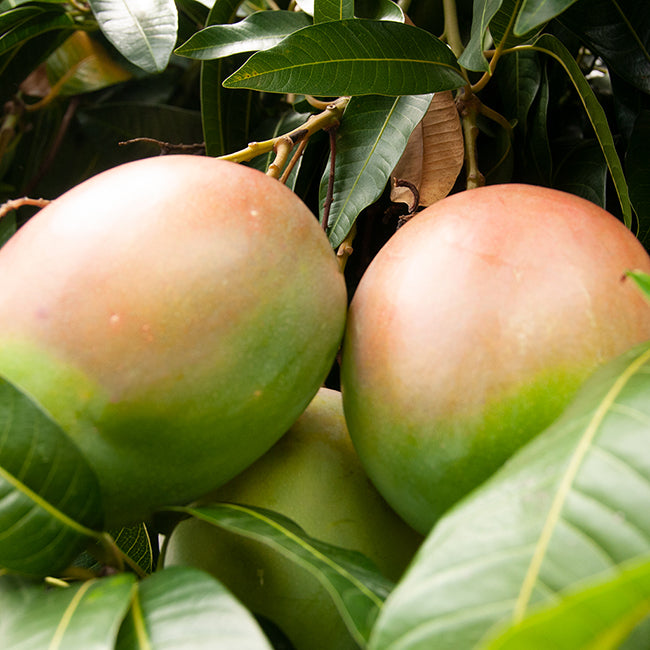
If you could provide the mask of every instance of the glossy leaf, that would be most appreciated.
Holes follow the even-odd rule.
[[[389,20],[397,22],[405,22],[405,17],[401,7],[391,0],[356,0],[355,5],[355,16],[358,18],[365,18],[377,20]]]
[[[206,573],[193,567],[168,567],[148,577],[138,584],[129,614],[121,628],[115,650],[158,650],[185,650],[189,648],[196,650],[272,650],[270,645],[252,615],[216,580]]]
[[[12,29],[0,35],[0,55],[4,54],[17,47],[36,37],[53,31],[74,30],[78,28],[73,18],[68,14],[57,11],[43,11],[35,15],[28,20],[22,21]]]
[[[90,5],[102,31],[107,38],[123,56],[135,65],[150,73],[160,72],[166,67],[175,44],[178,24],[178,14],[173,0],[89,0]]]
[[[76,31],[47,59],[47,73],[49,82],[54,92],[61,95],[73,95],[91,92],[129,79],[133,75],[111,58],[105,48],[99,43],[91,39],[86,32]]]
[[[632,224],[631,206],[626,180],[604,109],[602,108],[588,82],[584,77],[582,72],[570,53],[560,40],[549,34],[542,34],[531,47],[552,57],[559,62],[569,76],[577,91],[600,145],[617,192],[625,223],[630,228]]]
[[[549,100],[549,86],[547,66],[543,65],[539,90],[531,108],[526,142],[524,150],[524,172],[526,181],[550,187],[553,168],[553,164],[549,141],[547,119]]]
[[[101,528],[103,514],[98,482],[79,450],[54,421],[26,396],[6,381],[0,379],[0,532],[0,566],[13,572],[36,576],[51,575],[65,568],[86,544],[98,535],[88,528]]]
[[[59,649],[72,650],[113,650],[119,626],[128,609],[135,580],[133,574],[119,574],[111,577],[93,580],[68,586],[45,587],[45,585],[31,583],[13,576],[0,576],[0,637],[3,648],[27,650]]]
[[[580,0],[559,18],[560,22],[578,35],[588,48],[602,57],[610,68],[627,81],[645,92],[650,94],[650,75],[648,71],[650,64],[650,13],[645,2],[634,0]]]
[[[516,120],[516,124],[525,136],[527,131],[528,115],[539,90],[541,82],[541,66],[539,60],[539,53],[528,50],[521,51],[517,50],[504,56],[499,62],[496,74],[496,80],[499,85],[505,108],[504,113],[509,119]]]
[[[572,193],[588,200],[603,208],[606,208],[606,192],[607,166],[598,143],[593,140],[586,140],[581,142],[567,154],[558,166],[554,179],[553,186],[557,189]]]
[[[559,594],[585,580],[619,571],[619,565],[650,552],[650,343],[644,343],[601,368],[586,383],[561,418],[516,454],[490,479],[445,515],[426,539],[407,572],[384,605],[369,645],[373,650],[398,647],[402,650],[475,648],[496,623],[518,623],[538,605],[557,601]]]
[[[489,37],[489,26],[490,22],[501,6],[504,0],[474,0],[474,8],[472,16],[471,33],[471,37],[458,61],[465,68],[469,70],[480,71],[487,71],[489,68],[488,62],[484,55]]]
[[[301,28],[311,24],[310,18],[305,14],[300,12],[280,11],[263,11],[252,14],[243,20],[233,24],[211,25],[196,33],[185,43],[177,49],[174,53],[194,59],[215,59],[234,54],[267,49],[277,44],[285,37]]]
[[[627,271],[627,275],[633,279],[636,283],[645,296],[650,300],[650,275],[641,271],[635,270]]]
[[[636,213],[639,225],[638,237],[643,244],[650,247],[650,158],[647,154],[650,150],[650,110],[646,110],[639,113],[634,125],[626,155],[625,164],[627,181],[629,185],[630,197]]]
[[[535,36],[546,21],[542,21],[541,25],[534,25],[531,29],[521,33],[517,32],[516,27],[520,13],[530,2],[527,3],[526,0],[504,0],[499,10],[490,21],[490,35],[496,47],[501,49],[510,48],[522,43],[530,40]]]
[[[254,54],[244,65],[223,83],[228,88],[247,88],[263,91],[330,96],[375,94],[384,95],[412,95],[457,88],[465,84],[454,56],[444,43],[424,30],[398,22],[356,19],[312,25],[290,35],[274,48]]]
[[[352,98],[344,114],[337,136],[333,199],[328,220],[328,233],[332,246],[337,247],[348,234],[360,212],[381,195],[392,172],[406,147],[409,137],[428,109],[432,94],[397,97],[369,96]],[[330,169],[329,164],[321,179],[320,198],[321,221]]]
[[[172,509],[192,515],[204,521],[263,543],[309,572],[317,578],[331,596],[352,636],[361,646],[366,642],[375,619],[392,585],[364,556],[357,552],[338,548],[311,538],[296,524],[284,516],[262,509],[221,503],[207,506],[178,508]]]
[[[591,582],[586,586],[563,594],[559,602],[547,605],[528,616],[520,623],[507,629],[486,645],[484,650],[546,650],[551,647],[556,650],[617,650],[632,631],[650,612],[650,560],[646,558],[622,566],[619,573]]]
[[[314,19],[314,23],[319,23],[329,21],[336,21],[354,18],[354,0],[314,0],[314,8],[313,13]]]
[[[251,109],[253,98],[250,92],[233,90],[223,88],[222,83],[242,62],[237,56],[213,61],[204,61],[201,66],[201,113],[206,151],[209,156],[220,156],[241,147],[239,134],[246,135],[251,127]],[[243,0],[216,0],[208,17],[208,25],[228,24],[235,19],[237,9]]]
[[[517,14],[517,18],[514,25],[513,32],[516,36],[520,36],[538,28],[568,9],[577,0],[523,0]]]

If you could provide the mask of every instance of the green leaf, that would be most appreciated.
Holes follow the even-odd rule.
[[[95,91],[124,81],[131,78],[131,74],[124,68],[117,64],[100,43],[92,39],[86,32],[76,31],[46,60],[48,80],[53,89],[57,89],[60,95],[76,95]]]
[[[151,573],[153,569],[153,553],[150,535],[146,525],[142,523],[136,526],[123,528],[114,535],[114,541],[121,551],[126,555],[146,573]]]
[[[337,136],[333,199],[328,219],[328,233],[332,247],[337,247],[345,238],[361,211],[380,197],[392,172],[401,157],[412,131],[427,111],[433,94],[396,97],[367,96],[352,98],[344,114]],[[330,166],[328,165],[321,180],[320,195],[320,206],[321,222],[329,177]]]
[[[530,50],[521,51],[517,50],[504,56],[499,62],[496,74],[496,79],[501,91],[501,97],[504,103],[505,115],[510,119],[515,119],[525,138],[527,130],[528,115],[539,90],[541,82],[541,67],[538,53]]]
[[[336,22],[327,22],[306,27],[285,38],[280,44],[268,50],[254,54],[242,67],[223,82],[227,88],[247,88],[263,91],[331,96],[377,94],[382,95],[410,95],[457,88],[464,85],[465,81],[450,49],[441,41],[424,30],[397,22],[355,19]]]
[[[632,270],[627,272],[626,271],[626,275],[632,278],[648,299],[650,300],[650,275],[641,271],[636,270]]]
[[[77,25],[72,17],[68,14],[57,11],[43,11],[35,15],[29,19],[21,22],[7,32],[0,35],[0,56],[32,39],[48,32],[77,29]]]
[[[192,59],[215,59],[234,54],[267,49],[277,44],[285,37],[301,28],[311,24],[310,18],[305,14],[300,12],[280,11],[261,11],[253,14],[243,20],[233,24],[211,25],[196,33],[185,43],[176,49],[175,53]]]
[[[650,147],[650,110],[643,110],[638,115],[630,138],[625,160],[626,173],[629,186],[630,198],[635,210],[639,225],[638,238],[646,247],[650,247],[650,158],[648,154]]]
[[[581,0],[559,18],[560,22],[576,34],[590,50],[602,57],[610,68],[627,81],[645,92],[650,94],[650,75],[648,71],[650,64],[650,16],[646,3],[632,0]]]
[[[378,20],[387,20],[404,23],[405,19],[404,13],[400,7],[391,0],[356,0],[355,5],[355,16],[358,18],[364,18]]]
[[[474,7],[472,17],[471,34],[470,39],[458,61],[465,69],[476,71],[489,71],[489,66],[487,60],[484,55],[487,40],[489,36],[489,25],[491,20],[501,7],[503,0],[474,0]]]
[[[238,56],[212,61],[203,61],[201,68],[201,113],[203,125],[203,131],[207,154],[211,156],[220,156],[241,147],[241,140],[245,140],[251,128],[252,105],[254,100],[252,92],[224,89],[221,82],[242,64]],[[243,0],[216,0],[208,17],[208,25],[229,23],[235,18],[237,9]]]
[[[101,528],[103,516],[98,481],[78,449],[54,421],[26,396],[6,381],[0,379],[0,532],[0,566],[10,571],[35,576],[52,575],[65,568],[87,543],[98,535],[88,528]]]
[[[523,42],[531,40],[540,30],[545,21],[538,25],[534,25],[531,29],[521,33],[516,32],[515,27],[519,14],[526,4],[526,0],[503,0],[501,7],[491,20],[489,25],[490,33],[495,45],[501,49],[513,47]]]
[[[194,568],[177,566],[167,568],[148,577],[138,585],[129,614],[120,631],[115,649],[120,650],[150,649],[183,650],[190,648],[197,650],[235,650],[242,647],[248,650],[272,650],[270,645],[252,615],[216,580],[206,573]]]
[[[207,522],[265,544],[314,575],[330,594],[351,634],[360,645],[365,644],[375,619],[392,585],[361,553],[341,549],[310,538],[299,526],[287,518],[267,510],[224,503],[200,507],[171,508],[172,510],[189,514]]]
[[[552,154],[550,149],[547,122],[547,118],[549,99],[549,84],[547,66],[543,65],[539,91],[530,111],[530,121],[524,153],[524,170],[525,178],[530,182],[550,187],[553,168]]]
[[[519,9],[513,31],[516,36],[521,36],[542,26],[568,9],[577,0],[523,0]]]
[[[88,0],[91,8],[104,35],[127,60],[146,71],[152,73],[160,72],[166,67],[175,44],[178,24],[178,14],[173,0]]]
[[[622,167],[607,120],[605,112],[579,67],[566,47],[556,38],[549,34],[543,34],[530,46],[526,46],[545,53],[559,62],[569,76],[577,91],[602,150],[604,155],[617,192],[625,223],[629,228],[632,224],[632,216],[631,207],[627,184]]]
[[[528,616],[520,623],[507,629],[485,646],[485,650],[546,650],[551,647],[558,650],[616,650],[632,631],[650,612],[650,560],[646,558],[624,564],[616,577],[608,576],[589,583],[581,588],[564,593],[559,602],[544,606]]]
[[[336,21],[354,18],[354,0],[314,0],[314,23],[320,23],[330,21]]]
[[[119,574],[108,578],[93,580],[69,586],[44,587],[12,576],[0,576],[0,636],[3,648],[27,650],[59,649],[64,650],[113,650],[120,624],[128,609],[135,580],[133,574]]]
[[[398,647],[402,650],[474,648],[496,623],[519,623],[538,604],[556,602],[561,592],[595,576],[615,575],[623,563],[649,553],[650,545],[650,343],[644,343],[601,368],[585,384],[563,415],[548,429],[515,454],[495,475],[441,518],[385,604],[373,632],[369,647],[375,650]]]
[[[594,140],[581,140],[564,158],[558,166],[555,176],[553,186],[558,189],[580,196],[604,208],[606,207],[606,191],[607,167],[598,142]]]

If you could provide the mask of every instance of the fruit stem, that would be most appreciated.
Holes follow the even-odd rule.
[[[294,146],[299,142],[309,139],[314,133],[331,127],[338,124],[349,102],[350,97],[341,97],[326,105],[325,110],[310,116],[303,125],[283,135],[261,142],[252,142],[244,149],[219,157],[220,159],[236,162],[243,162],[248,161],[258,156],[274,151],[278,142],[283,139],[288,138],[292,141]]]
[[[33,206],[42,208],[49,204],[50,200],[41,198],[37,199],[32,199],[27,197],[23,197],[18,199],[9,200],[0,206],[0,219],[7,215],[10,212],[18,209],[24,206]]]
[[[479,129],[477,123],[477,117],[481,110],[481,102],[468,87],[456,99],[457,105],[461,118],[464,138],[465,152],[466,180],[466,189],[471,189],[485,185],[485,178],[479,169],[478,162],[477,140],[479,133]]]
[[[457,11],[456,0],[443,0],[444,28],[444,37],[457,59],[460,57],[464,49],[464,46],[460,34]]]

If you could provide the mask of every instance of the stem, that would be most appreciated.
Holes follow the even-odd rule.
[[[456,0],[443,0],[444,24],[444,35],[447,42],[451,48],[456,58],[460,57],[464,49],[459,28]]]
[[[279,179],[281,183],[286,184],[289,176],[300,158],[303,154],[308,142],[306,139],[300,140],[300,142],[293,156],[286,167],[282,175]]]
[[[357,229],[356,220],[353,224],[351,229],[345,238],[338,247],[336,254],[340,269],[342,273],[345,269],[345,267],[348,259],[353,251],[352,243],[356,235]]]
[[[33,206],[42,208],[49,204],[51,201],[43,198],[33,199],[27,197],[23,197],[18,199],[10,200],[1,205],[0,206],[0,219],[7,215],[10,212],[18,209],[24,206]]]
[[[323,207],[322,227],[326,233],[328,225],[331,207],[333,200],[335,175],[336,155],[336,138],[337,126],[334,126],[327,130],[329,131],[331,157],[327,191]]]
[[[219,157],[220,159],[236,162],[248,161],[257,156],[274,151],[277,142],[284,138],[290,138],[295,143],[303,139],[307,139],[320,130],[326,129],[339,123],[341,117],[350,99],[349,97],[341,97],[327,105],[326,109],[320,113],[310,116],[303,125],[283,135],[261,142],[251,142],[245,149]]]
[[[269,167],[266,173],[269,176],[273,178],[279,179],[291,153],[295,143],[289,136],[283,136],[278,139],[273,148],[276,154],[275,158]]]
[[[457,101],[457,104],[461,118],[464,138],[465,154],[466,176],[466,189],[471,189],[485,185],[485,179],[479,169],[478,163],[477,140],[479,133],[479,129],[477,125],[477,116],[480,111],[480,101],[471,91],[465,90]]]

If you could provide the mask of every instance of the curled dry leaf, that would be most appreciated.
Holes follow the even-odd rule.
[[[452,189],[464,162],[464,147],[461,123],[451,90],[435,94],[427,112],[412,134],[403,155],[391,176],[391,201],[411,204],[413,197],[411,190],[407,187],[396,186],[397,180],[404,180],[418,188],[420,196],[419,205],[425,207],[445,197]]]

